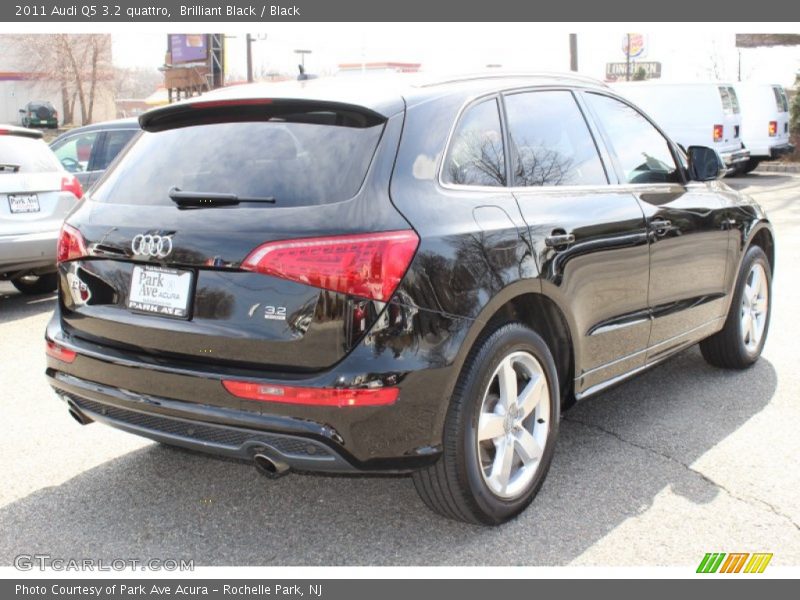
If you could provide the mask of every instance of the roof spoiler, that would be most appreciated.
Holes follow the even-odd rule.
[[[0,135],[11,135],[36,139],[41,139],[43,135],[42,131],[38,130],[15,126],[7,125],[0,125]]]
[[[267,121],[277,118],[290,117],[293,122],[305,122],[362,128],[369,127],[385,122],[386,117],[366,107],[351,104],[303,99],[271,98],[213,98],[205,99],[201,98],[186,102],[182,102],[162,107],[146,112],[139,117],[139,124],[144,131],[154,132],[196,125],[216,123]]]

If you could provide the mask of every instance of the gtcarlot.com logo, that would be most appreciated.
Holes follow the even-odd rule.
[[[706,553],[697,568],[696,573],[748,573],[752,574],[759,573],[763,573],[773,556],[771,553]]]

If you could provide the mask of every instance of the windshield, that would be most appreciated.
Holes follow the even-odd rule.
[[[383,128],[382,124],[364,128],[319,123],[336,122],[334,112],[329,120],[325,115],[305,113],[300,115],[289,115],[264,122],[227,122],[183,127],[155,133],[144,132],[125,153],[122,159],[101,182],[92,196],[96,201],[129,204],[170,204],[169,191],[175,187],[187,192],[235,194],[240,197],[274,197],[280,207],[326,204],[354,197],[362,184]]]

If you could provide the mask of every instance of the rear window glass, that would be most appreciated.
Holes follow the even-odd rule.
[[[172,204],[168,194],[172,187],[191,192],[235,194],[241,197],[273,197],[279,207],[319,205],[345,200],[355,195],[362,184],[381,135],[383,124],[361,127],[321,124],[336,120],[317,113],[302,113],[260,122],[229,122],[190,126],[153,133],[143,133],[128,149],[122,159],[101,182],[92,196],[95,201],[126,204]]]
[[[788,100],[782,88],[778,87],[772,87],[775,96],[776,106],[778,112],[789,112]]]
[[[0,135],[0,174],[10,172],[53,172],[61,170],[59,162],[47,145],[41,139],[34,139],[11,135]]]
[[[720,87],[718,88],[723,107],[723,111],[727,114],[740,114],[740,109],[738,99],[735,90],[731,87]]]

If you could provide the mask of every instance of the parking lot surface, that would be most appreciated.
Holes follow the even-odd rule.
[[[0,565],[11,565],[16,555],[44,553],[63,558],[193,558],[196,565],[450,565],[679,565],[694,568],[706,552],[773,552],[772,565],[800,565],[800,372],[798,365],[800,338],[800,175],[758,173],[726,182],[751,194],[766,207],[777,231],[777,263],[771,327],[763,358],[751,370],[730,373],[707,366],[696,347],[633,380],[582,403],[564,415],[556,454],[548,479],[533,505],[517,519],[500,528],[482,528],[449,521],[430,513],[416,495],[410,478],[291,476],[271,481],[257,474],[252,465],[221,460],[156,444],[97,424],[83,428],[73,421],[44,381],[43,331],[54,305],[54,296],[23,297],[9,284],[0,282],[0,402],[4,439],[0,468]]]

